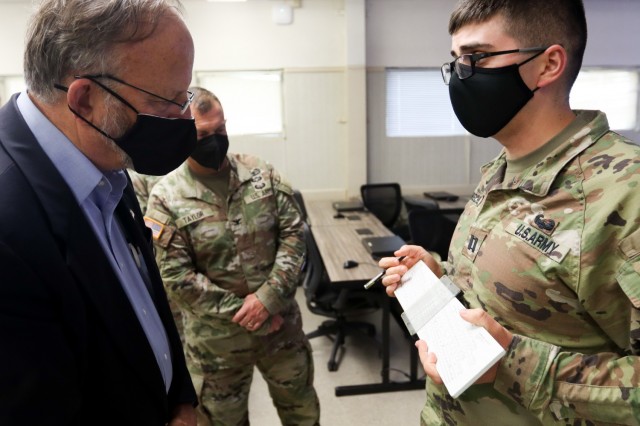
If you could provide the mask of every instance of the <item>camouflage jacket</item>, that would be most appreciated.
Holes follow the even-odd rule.
[[[253,292],[272,315],[291,309],[305,251],[300,213],[293,197],[291,188],[270,164],[250,155],[228,154],[231,169],[228,200],[221,199],[195,178],[186,163],[163,178],[152,190],[145,219],[153,231],[157,259],[168,295],[182,310],[202,320],[218,320],[228,321],[241,306],[246,295]]]
[[[131,179],[136,196],[139,203],[142,211],[145,212],[148,199],[149,195],[153,187],[163,176],[158,176],[146,175],[138,173],[130,169],[126,169]]]
[[[555,425],[640,424],[640,197],[640,148],[609,129],[605,114],[594,111],[577,111],[579,117],[554,140],[566,140],[545,158],[511,181],[503,182],[506,165],[504,152],[482,169],[482,178],[458,223],[444,270],[464,292],[464,298],[471,308],[482,308],[516,336],[500,364],[496,380],[492,385],[474,385],[456,400],[451,399],[444,388],[428,383],[428,403],[422,413],[425,424]]]

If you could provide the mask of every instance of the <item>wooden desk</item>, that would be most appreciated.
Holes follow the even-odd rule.
[[[366,211],[344,212],[344,218],[333,218],[336,212],[328,201],[312,201],[307,203],[307,210],[310,226],[330,279],[332,283],[352,283],[365,282],[380,272],[380,268],[362,243],[362,238],[369,237],[394,235],[371,213]],[[346,269],[342,266],[346,260],[353,260],[359,263],[357,267]]]
[[[373,214],[366,210],[343,212],[341,217],[336,217],[337,213],[330,201],[310,201],[305,203],[307,206],[308,221],[310,226],[333,226],[346,225],[360,227],[372,227],[381,232],[386,229]]]
[[[461,214],[470,198],[469,196],[461,196],[455,201],[449,201],[437,200],[439,210],[445,213],[452,213]],[[413,206],[420,208],[425,207],[430,208],[434,200],[423,195],[407,195],[402,197],[403,199],[409,209]]]
[[[334,218],[335,212],[330,201],[311,201],[305,203],[311,229],[331,282],[336,285],[348,285],[360,289],[363,284],[381,271],[362,242],[362,238],[369,237],[394,235],[370,212],[344,212],[345,218],[339,219]],[[418,389],[424,388],[426,381],[417,378],[417,352],[410,341],[410,380],[403,382],[391,382],[389,377],[390,367],[390,327],[391,301],[379,284],[370,290],[379,296],[382,309],[382,353],[381,382],[377,383],[335,387],[336,396],[354,395]],[[342,265],[348,259],[360,262],[357,267],[346,269]],[[367,229],[372,234],[362,234],[362,229]]]

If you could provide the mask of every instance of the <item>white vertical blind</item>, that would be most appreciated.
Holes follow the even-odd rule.
[[[453,111],[450,103],[447,86],[443,84],[439,70],[427,69],[398,69],[386,70],[386,137],[430,137],[463,135],[467,132],[460,124]],[[640,71],[636,69],[584,68],[580,73],[571,92],[571,106],[575,109],[592,109],[604,111],[607,115],[612,130],[638,130],[640,126]]]
[[[452,109],[448,92],[448,86],[444,84],[440,70],[428,69],[386,69],[386,137],[414,137],[464,135],[466,131],[459,122]]]

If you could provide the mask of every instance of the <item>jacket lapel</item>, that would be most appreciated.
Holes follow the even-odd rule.
[[[164,384],[154,355],[145,334],[119,281],[105,255],[90,225],[66,183],[40,146],[19,113],[16,103],[17,95],[14,95],[6,106],[0,110],[0,141],[32,187],[42,205],[43,210],[47,216],[52,231],[72,276],[76,278],[78,286],[98,313],[108,333],[123,356],[152,391],[164,399]]]

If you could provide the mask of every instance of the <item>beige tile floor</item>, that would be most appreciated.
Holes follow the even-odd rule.
[[[327,361],[330,354],[332,342],[327,337],[316,337],[310,341],[314,352],[315,374],[315,386],[320,400],[321,412],[321,425],[326,426],[392,425],[419,425],[419,414],[425,399],[424,390],[419,390],[336,397],[334,391],[335,386],[359,384],[379,382],[381,361],[379,355],[379,345],[375,341],[364,336],[347,337],[346,349],[338,371],[330,372],[327,368]],[[249,407],[251,424],[257,426],[276,426],[281,424],[272,403],[265,383],[256,369],[250,396]],[[402,372],[409,373],[409,345],[404,339],[398,326],[392,320],[391,329],[392,338],[391,365],[392,370],[390,377],[392,381],[406,380]],[[312,331],[326,318],[310,313],[306,307],[302,289],[299,287],[296,297],[301,308],[305,333]],[[377,325],[377,339],[380,340],[380,311],[363,318]]]

